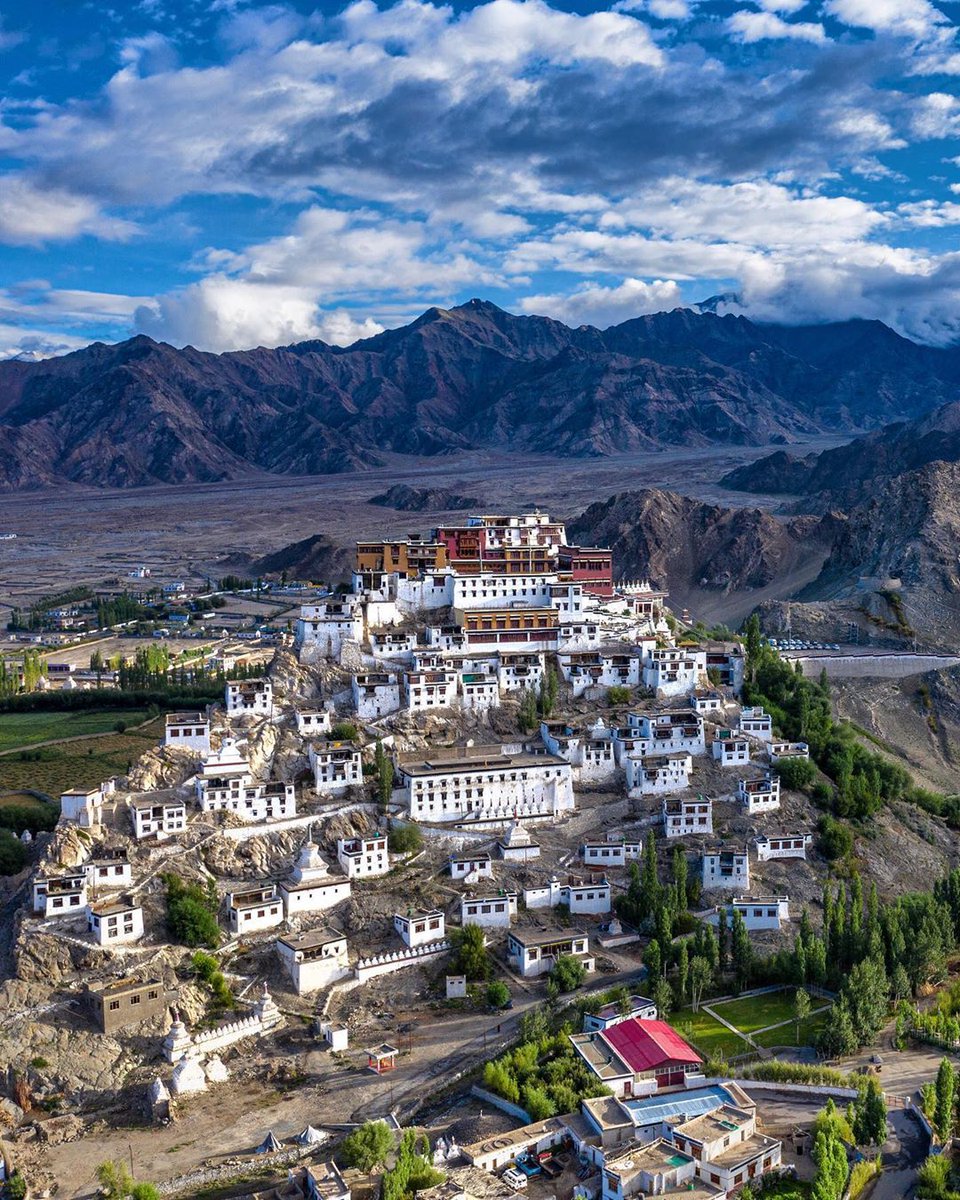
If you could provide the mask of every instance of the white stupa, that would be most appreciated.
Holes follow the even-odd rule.
[[[314,842],[311,834],[301,849],[291,873],[291,880],[297,884],[324,878],[329,874],[329,865],[320,852],[319,846]]]
[[[207,1080],[202,1066],[198,1058],[184,1055],[174,1069],[171,1084],[170,1091],[174,1096],[178,1096],[198,1093],[207,1091]]]

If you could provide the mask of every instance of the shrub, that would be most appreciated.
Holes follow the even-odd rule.
[[[5,1186],[4,1193],[6,1200],[25,1200],[27,1193],[27,1186],[24,1176],[16,1169],[8,1180]]]
[[[26,849],[16,836],[4,829],[0,829],[0,875],[8,876],[16,874],[22,870],[27,860],[27,853]]]
[[[133,1186],[130,1195],[132,1200],[160,1200],[160,1193],[156,1186],[151,1183],[138,1183]]]
[[[457,971],[465,975],[471,980],[483,980],[490,974],[490,964],[483,931],[478,925],[470,924],[452,931],[451,936],[454,954],[453,959]]]
[[[818,831],[820,838],[820,848],[827,859],[831,861],[845,858],[853,849],[853,834],[849,827],[842,822],[829,815],[825,814],[818,822]]]
[[[191,947],[204,946],[215,948],[220,942],[220,931],[216,916],[218,901],[212,883],[206,890],[198,883],[185,883],[179,876],[168,874],[163,877],[166,887],[167,927],[172,938],[181,944]]]
[[[332,727],[330,736],[332,740],[351,741],[355,741],[358,737],[358,731],[356,725],[350,722],[340,722]]]
[[[508,987],[502,981],[496,980],[488,985],[486,992],[486,998],[488,1005],[494,1008],[502,1008],[510,1001],[510,992]]]
[[[621,705],[629,703],[631,696],[631,689],[626,686],[611,686],[607,692],[607,701],[609,705],[614,706]]]
[[[554,981],[560,992],[572,991],[581,985],[585,976],[585,968],[579,960],[569,955],[562,955],[557,958],[553,969],[550,974],[550,978]]]
[[[114,729],[118,734],[122,734],[126,731],[127,727],[127,723],[123,720],[119,720],[114,724]]]
[[[813,782],[816,773],[816,769],[813,762],[808,759],[794,758],[777,763],[775,768],[781,780],[782,785],[791,790],[803,790]]]
[[[388,844],[390,852],[399,853],[410,853],[418,851],[423,846],[423,835],[418,825],[409,823],[397,825],[391,828],[388,835]]]
[[[368,1174],[384,1162],[394,1145],[394,1137],[388,1125],[382,1120],[369,1121],[347,1135],[340,1148],[341,1156],[346,1164]]]

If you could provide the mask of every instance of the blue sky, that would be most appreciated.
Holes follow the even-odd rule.
[[[960,340],[960,3],[928,0],[621,0],[607,5],[540,0],[488,0],[484,3],[247,3],[242,0],[143,0],[110,6],[63,0],[0,3],[0,356],[48,354],[140,332],[181,345],[222,350],[320,337],[341,344],[411,319],[425,308],[483,296],[511,310],[600,326],[724,294],[721,310],[794,323],[865,317],[881,319],[915,339],[941,344]]]

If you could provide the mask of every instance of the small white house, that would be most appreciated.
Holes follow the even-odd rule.
[[[762,707],[747,707],[741,711],[739,719],[739,730],[743,735],[765,742],[771,742],[773,738],[773,731],[772,716],[766,713]]]
[[[401,701],[399,681],[397,677],[386,672],[367,672],[352,677],[351,686],[353,701],[358,717],[362,720],[373,720],[399,710]]]
[[[302,736],[311,736],[329,734],[332,728],[332,715],[330,710],[303,710],[296,713],[297,732]]]
[[[690,698],[691,707],[700,715],[722,712],[725,706],[725,698],[722,692],[709,690],[697,690]]]
[[[284,916],[284,908],[282,900],[274,884],[268,884],[257,887],[247,888],[233,892],[229,895],[227,909],[229,929],[232,934],[249,934],[273,928],[282,923]]]
[[[187,826],[186,806],[182,801],[172,800],[157,800],[146,797],[129,801],[129,805],[135,838],[140,839],[156,835],[167,835],[183,832]]]
[[[350,741],[323,741],[311,743],[308,748],[308,759],[314,774],[315,789],[319,792],[338,792],[353,786],[361,786],[363,781],[361,751]]]
[[[242,680],[228,680],[225,689],[225,705],[228,716],[250,715],[260,717],[273,717],[273,692],[271,680],[265,678]]]
[[[485,711],[500,706],[500,690],[496,674],[470,670],[461,672],[459,676],[460,696],[462,708],[472,711]]]
[[[747,931],[780,930],[783,923],[790,920],[788,897],[768,897],[734,896],[725,906],[728,927],[731,926],[735,913],[740,912]],[[719,924],[719,908],[705,918],[711,924]]]
[[[526,690],[538,692],[544,677],[544,659],[541,653],[500,653],[497,660],[497,679],[501,694]]]
[[[199,711],[168,713],[165,718],[164,746],[184,749],[194,752],[205,754],[210,751],[210,726],[209,719],[205,713]]]
[[[395,914],[393,920],[395,931],[408,947],[416,947],[444,940],[445,936],[445,917],[441,910],[421,911],[410,911],[406,914]]]
[[[349,879],[374,877],[386,874],[390,867],[387,835],[379,833],[371,836],[337,839],[337,859],[344,873]]]
[[[739,766],[750,762],[750,746],[747,738],[738,736],[730,729],[719,729],[715,732],[712,744],[712,757],[723,767]]]
[[[115,901],[99,904],[89,905],[87,909],[88,930],[99,945],[104,946],[126,944],[139,940],[144,932],[143,914],[140,905]]]
[[[692,757],[687,751],[661,756],[630,756],[625,760],[628,795],[634,798],[641,796],[670,794],[685,790],[689,785],[693,767]]]
[[[778,810],[781,802],[780,779],[776,774],[768,773],[761,777],[738,780],[737,798],[749,815]]]
[[[82,911],[88,902],[85,871],[81,868],[55,876],[34,878],[33,889],[33,911],[48,918],[75,915]]]
[[[642,842],[635,841],[618,840],[584,843],[580,849],[584,865],[601,868],[612,867],[623,867],[630,861],[638,859],[642,852]]]
[[[125,851],[119,851],[113,854],[108,854],[90,860],[83,864],[87,884],[95,893],[97,889],[105,890],[125,888],[133,885],[132,868]]]
[[[658,1010],[653,1000],[643,996],[631,995],[623,1009],[615,1002],[607,1003],[590,1012],[585,1012],[583,1016],[583,1032],[598,1032],[628,1020],[658,1020]]]
[[[528,978],[548,973],[552,970],[558,958],[568,956],[577,957],[589,972],[593,968],[593,959],[589,952],[588,934],[574,932],[568,933],[558,932],[538,933],[523,931],[511,931],[507,938],[507,955],[523,977]]]
[[[457,881],[466,881],[470,882],[484,878],[491,878],[493,874],[492,859],[488,852],[451,854],[449,861],[451,877]]]
[[[635,731],[637,752],[644,755],[662,755],[686,751],[692,755],[704,755],[706,751],[704,724],[702,717],[697,713],[687,710],[654,714],[628,713],[628,726]]]
[[[425,711],[452,706],[456,702],[458,687],[458,675],[455,670],[443,668],[405,671],[403,675],[403,688],[404,702],[406,709],[412,712]]]
[[[744,849],[713,848],[704,852],[702,860],[702,886],[704,890],[720,888],[739,890],[750,887],[750,872],[748,852]]]
[[[690,650],[682,648],[659,648],[653,650],[643,668],[642,683],[664,697],[687,695],[691,693],[706,679],[706,653],[701,650]]]
[[[672,838],[696,834],[713,834],[712,809],[712,800],[699,794],[694,797],[683,797],[673,800],[665,798],[662,802],[662,815],[665,837]]]
[[[328,986],[350,974],[346,936],[335,929],[318,929],[299,935],[291,935],[277,939],[276,947],[281,963],[300,996]]]
[[[809,760],[810,756],[808,744],[801,742],[772,742],[769,746],[769,757],[771,764],[789,760]]]
[[[72,789],[60,795],[60,806],[62,818],[84,828],[92,828],[102,824],[103,801],[103,790],[99,787],[88,789]]]
[[[813,844],[813,835],[809,833],[796,833],[792,834],[775,834],[759,836],[755,838],[758,860],[762,862],[774,859],[782,859],[793,858],[806,859],[807,849]]]
[[[611,911],[611,887],[607,880],[589,881],[571,878],[564,882],[554,877],[546,883],[524,888],[524,902],[527,909],[551,908],[561,904],[566,906],[571,914],[588,914],[601,915]]]
[[[511,918],[517,914],[517,893],[502,893],[497,895],[465,896],[461,899],[461,925],[475,924],[487,928],[510,928]]]

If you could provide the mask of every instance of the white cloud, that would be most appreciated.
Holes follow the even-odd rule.
[[[823,42],[826,36],[823,27],[819,24],[807,22],[787,22],[773,12],[757,12],[742,10],[732,15],[726,22],[728,31],[737,40],[746,44],[769,40],[792,39],[813,42]]]
[[[808,0],[756,0],[760,8],[768,12],[792,15],[796,14],[806,6]]]
[[[520,307],[523,312],[554,317],[570,325],[590,324],[603,328],[644,314],[673,309],[682,303],[680,289],[674,280],[655,280],[649,283],[633,278],[626,278],[621,284],[614,286],[593,285],[571,292],[528,296],[521,300]]]
[[[48,242],[69,240],[84,234],[91,234],[105,239],[124,240],[136,233],[136,228],[131,222],[105,216],[94,201],[61,188],[45,187],[21,176],[9,174],[3,178],[0,190],[0,242],[16,245],[41,245]]]
[[[25,328],[21,326],[0,321],[0,360],[19,358],[27,360],[38,360],[65,354],[89,344],[90,339],[41,329]]]
[[[925,139],[951,138],[960,134],[960,99],[947,93],[931,93],[917,99],[912,109],[912,128],[915,136]]]
[[[866,28],[878,33],[890,33],[922,38],[938,27],[949,23],[949,18],[927,0],[826,0],[824,11],[841,22],[850,26]]]

